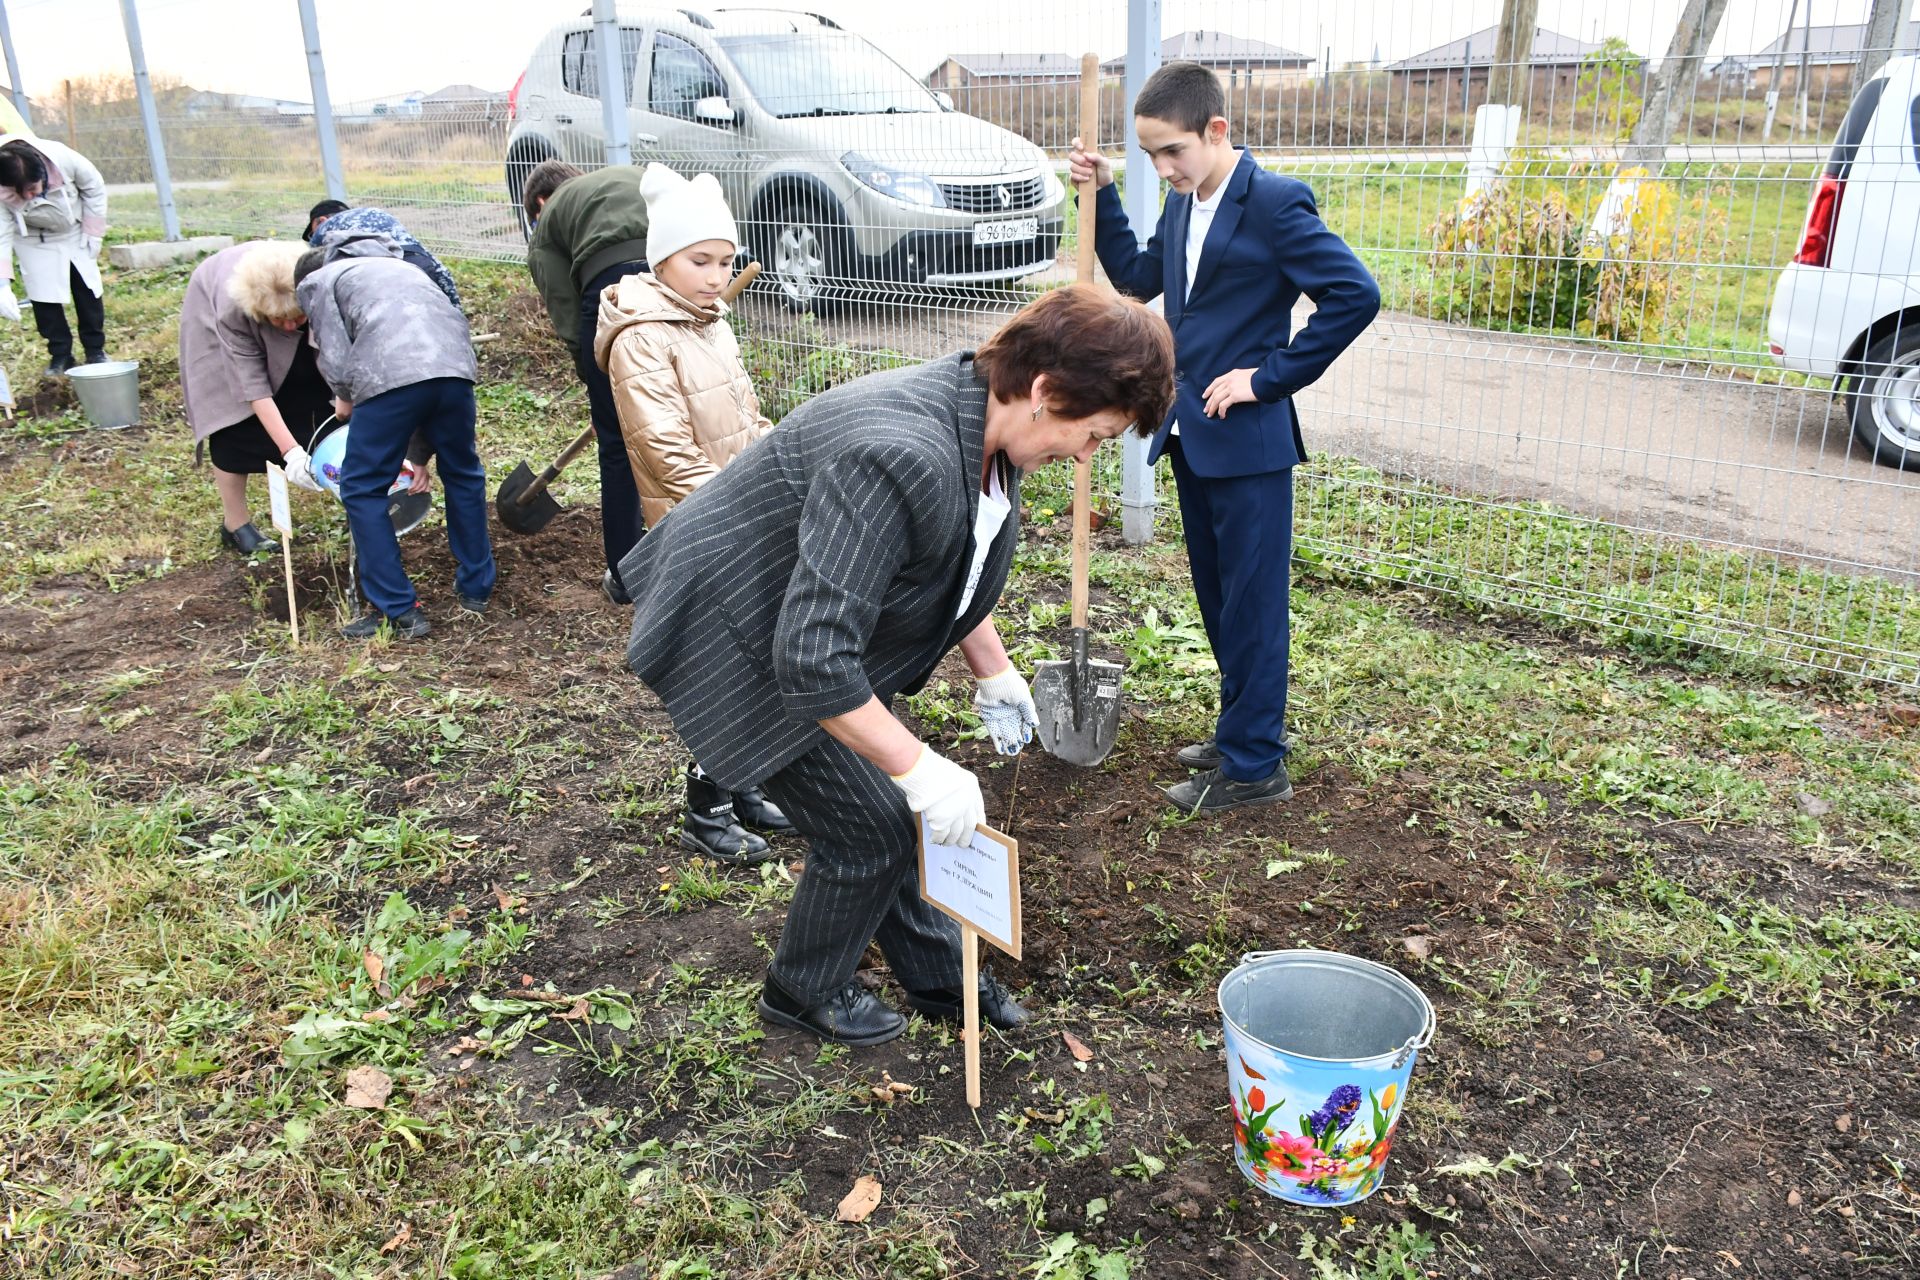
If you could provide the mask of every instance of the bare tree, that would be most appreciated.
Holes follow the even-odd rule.
[[[1904,15],[1909,6],[1908,0],[1872,0],[1860,57],[1854,66],[1850,86],[1850,95],[1855,94],[1884,65],[1904,34]]]
[[[1524,105],[1530,79],[1530,61],[1537,25],[1538,0],[1503,0],[1502,14],[1497,32],[1496,49],[1490,70],[1487,102]]]
[[[1727,0],[1687,0],[1658,72],[1647,78],[1647,91],[1643,109],[1622,157],[1628,166],[1645,166],[1657,171],[1664,161],[1666,147],[1682,118],[1691,108],[1699,79],[1701,62],[1727,8]]]

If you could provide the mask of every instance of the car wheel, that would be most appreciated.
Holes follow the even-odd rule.
[[[505,183],[516,221],[525,239],[530,240],[533,231],[521,202],[527,178],[538,165],[555,157],[556,152],[542,143],[520,146],[508,156],[505,168]]]
[[[1853,435],[1878,464],[1920,471],[1920,325],[1904,325],[1870,346],[1861,359],[1862,372],[1853,375],[1848,388],[1848,407]]]
[[[821,201],[798,197],[773,206],[768,216],[758,220],[763,245],[753,245],[768,283],[793,311],[822,313],[847,293],[850,237],[843,219],[823,211]]]

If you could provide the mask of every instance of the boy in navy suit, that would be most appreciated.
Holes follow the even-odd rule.
[[[1194,63],[1169,63],[1150,76],[1134,104],[1137,141],[1172,188],[1151,241],[1141,250],[1115,190],[1111,162],[1074,144],[1070,160],[1074,182],[1098,182],[1096,244],[1101,263],[1116,288],[1145,302],[1160,294],[1176,345],[1176,403],[1152,441],[1150,460],[1171,456],[1197,601],[1221,675],[1220,713],[1214,737],[1178,752],[1195,775],[1165,790],[1170,802],[1185,811],[1214,811],[1289,799],[1293,791],[1283,762],[1289,642],[1288,601],[1292,522],[1292,468],[1306,457],[1291,395],[1315,381],[1370,323],[1379,309],[1379,287],[1349,247],[1321,221],[1308,186],[1268,171],[1229,141],[1224,92],[1214,72]],[[1291,333],[1291,309],[1303,293],[1317,305],[1309,324]]]

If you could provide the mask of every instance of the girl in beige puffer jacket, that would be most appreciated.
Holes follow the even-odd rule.
[[[732,276],[739,235],[716,178],[704,173],[689,181],[658,164],[649,164],[640,183],[648,214],[647,257],[651,272],[624,277],[602,292],[594,350],[595,361],[608,376],[647,527],[654,527],[672,508],[770,429],[742,363],[721,295]],[[752,865],[772,857],[768,842],[744,827],[775,835],[793,831],[792,824],[757,788],[729,793],[690,762],[687,769],[687,809],[681,845],[724,862]]]

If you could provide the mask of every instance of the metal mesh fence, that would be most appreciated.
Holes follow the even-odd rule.
[[[1862,66],[1920,44],[1906,21],[1869,36],[1869,0],[1728,2],[1710,40],[1670,52],[1679,18],[1700,0],[1442,0],[1438,3],[1082,0],[1039,6],[982,0],[961,12],[848,0],[807,13],[691,8],[622,10],[613,61],[632,159],[719,175],[766,278],[742,309],[743,331],[774,370],[776,410],[833,379],[974,344],[1034,292],[1072,279],[1074,193],[1061,182],[1076,119],[1080,52],[1101,54],[1100,138],[1114,157],[1130,135],[1128,24],[1153,24],[1152,59],[1202,61],[1220,76],[1233,135],[1268,167],[1308,182],[1328,223],[1355,247],[1380,281],[1387,309],[1363,339],[1298,399],[1315,459],[1299,490],[1301,554],[1343,570],[1426,584],[1496,604],[1912,685],[1920,679],[1916,472],[1900,466],[1920,444],[1904,310],[1920,208],[1920,78],[1895,55],[1873,109],[1849,116]],[[518,187],[541,159],[594,167],[608,156],[602,40],[584,0],[550,6],[545,33],[474,59],[455,84],[333,104],[349,198],[391,209],[431,248],[455,256],[517,261],[525,252]],[[310,106],[167,89],[160,109],[182,220],[192,229],[295,234],[323,188]],[[147,177],[137,110],[110,101],[74,114],[75,141],[119,183]],[[336,82],[375,35],[323,29]],[[298,22],[281,13],[234,37],[299,42]],[[1131,169],[1136,218],[1158,207],[1150,170]],[[1824,197],[1833,233],[1811,250],[1803,231]],[[116,198],[122,226],[152,209],[137,192]],[[451,30],[466,20],[457,4],[417,5]]]

